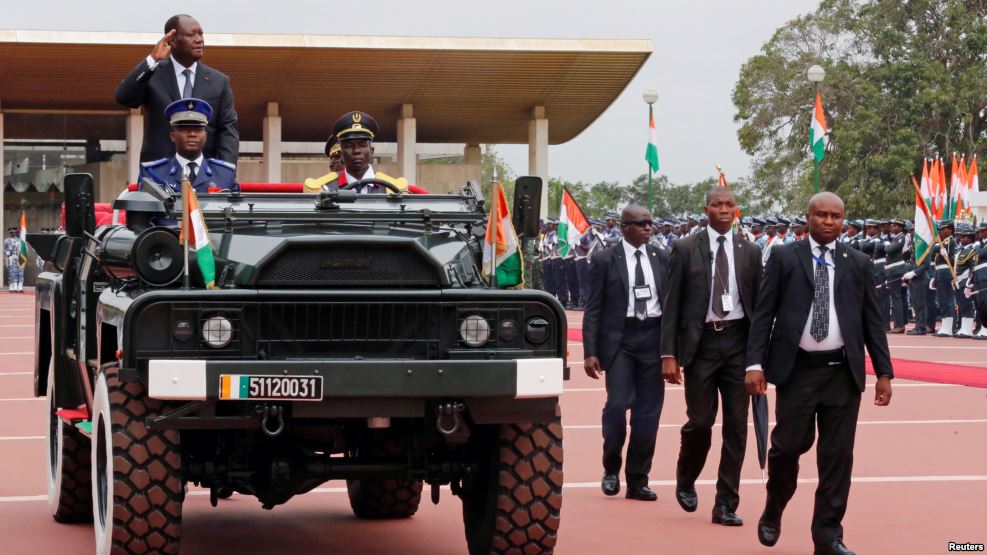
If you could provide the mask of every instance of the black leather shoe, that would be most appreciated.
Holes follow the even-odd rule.
[[[729,510],[726,506],[720,505],[714,507],[712,514],[712,523],[727,526],[743,526],[743,520],[733,512]]]
[[[814,555],[856,555],[856,553],[850,550],[843,544],[842,540],[837,539],[830,544],[819,546],[817,545],[814,550]]]
[[[682,489],[676,488],[675,495],[677,501],[681,508],[687,512],[695,512],[698,505],[698,499],[697,494],[694,488],[686,489]]]
[[[620,493],[620,481],[617,475],[613,474],[605,474],[602,480],[601,487],[604,494],[608,496],[614,496]]]
[[[629,499],[644,501],[657,501],[657,494],[646,485],[632,486],[629,485],[625,497]]]
[[[905,333],[905,327],[901,326],[903,327],[896,327],[889,330],[888,333],[893,334],[901,334]]]
[[[766,513],[763,513],[758,523],[758,527],[757,532],[759,541],[762,545],[770,547],[776,544],[780,536],[780,526],[781,528],[780,518],[776,519],[769,518]]]
[[[913,329],[906,332],[906,335],[925,335],[928,333],[925,328],[919,328],[917,327]]]

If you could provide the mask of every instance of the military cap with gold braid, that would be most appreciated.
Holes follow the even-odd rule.
[[[325,145],[325,152],[327,157],[331,158],[341,154],[341,148],[338,140],[334,134],[327,141]]]
[[[351,111],[340,117],[333,126],[333,134],[340,142],[348,140],[359,139],[366,139],[373,140],[379,129],[379,125],[375,119],[367,113],[359,111]]]

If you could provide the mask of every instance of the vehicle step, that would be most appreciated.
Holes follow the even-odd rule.
[[[78,409],[58,409],[55,414],[65,421],[71,422],[90,419],[88,411],[85,407]]]

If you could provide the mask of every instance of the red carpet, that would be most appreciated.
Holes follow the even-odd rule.
[[[987,368],[913,360],[894,358],[892,362],[896,378],[920,381],[960,385],[974,387],[987,388]],[[582,341],[582,330],[569,328],[568,333],[568,341]],[[867,362],[867,372],[873,375],[873,370],[868,357]]]

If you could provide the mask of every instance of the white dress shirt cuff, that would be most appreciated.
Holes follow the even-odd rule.
[[[151,55],[147,55],[146,62],[148,66],[148,69],[153,71],[159,64],[159,62],[155,60],[154,59]]]
[[[746,368],[746,372],[757,371],[762,371],[763,373],[763,369],[761,364],[756,364],[749,366]]]

